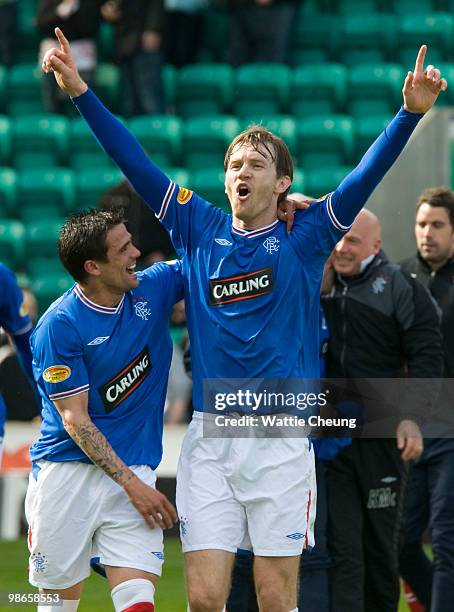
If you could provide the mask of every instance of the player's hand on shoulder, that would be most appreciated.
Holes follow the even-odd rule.
[[[143,482],[141,479],[134,475],[123,487],[133,505],[143,517],[150,528],[153,528],[156,523],[163,529],[170,528],[176,523],[178,519],[176,511],[165,495]]]
[[[288,195],[286,199],[278,203],[277,215],[279,220],[285,222],[287,225],[287,232],[290,233],[294,220],[294,215],[296,210],[303,210],[307,208],[314,199],[299,193],[293,193]]]
[[[53,71],[58,85],[63,92],[72,97],[77,97],[85,93],[88,87],[80,76],[71,51],[70,45],[60,28],[55,28],[55,33],[60,44],[60,49],[55,47],[48,50],[44,56],[42,64],[42,68],[45,73]]]
[[[424,61],[427,50],[427,45],[422,45],[420,49],[416,60],[414,72],[408,72],[403,88],[404,108],[409,111],[415,113],[425,113],[432,107],[441,91],[445,91],[447,87],[447,81],[442,77],[439,69],[431,65],[424,69]]]

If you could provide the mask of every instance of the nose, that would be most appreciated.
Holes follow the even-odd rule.
[[[133,245],[133,252],[132,257],[136,259],[140,257],[141,253],[139,249]]]
[[[335,252],[338,253],[344,253],[347,251],[346,246],[346,241],[342,238],[337,244],[335,248]]]
[[[249,165],[245,162],[244,162],[238,171],[238,175],[239,177],[248,176],[250,175],[250,169]]]

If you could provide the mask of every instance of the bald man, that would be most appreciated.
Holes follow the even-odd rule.
[[[439,378],[442,368],[442,355],[438,313],[427,291],[396,265],[389,263],[381,249],[381,228],[378,218],[365,208],[359,214],[350,230],[337,245],[327,265],[322,302],[330,333],[327,367],[329,377],[350,379],[353,387],[359,385],[352,379],[393,378]],[[436,399],[428,395],[420,398],[408,384],[407,394],[393,414],[385,414],[394,419],[397,440],[384,437],[354,439],[352,444],[341,451],[328,468],[329,526],[328,539],[333,559],[330,575],[332,612],[394,612],[398,609],[399,577],[397,569],[397,547],[401,518],[405,463],[420,456],[423,445],[416,415],[420,409]],[[375,418],[386,416],[375,412]]]

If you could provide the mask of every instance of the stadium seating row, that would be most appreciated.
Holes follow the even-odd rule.
[[[325,114],[297,120],[287,115],[253,115],[242,120],[229,115],[211,115],[193,118],[183,121],[177,117],[167,116],[149,116],[137,117],[128,121],[128,126],[159,166],[184,166],[192,171],[207,168],[222,169],[225,152],[229,143],[240,131],[253,123],[260,123],[282,137],[286,142],[297,163],[306,169],[317,167],[322,163],[331,165],[355,163],[373,140],[385,126],[392,116],[381,112],[377,101],[374,114],[354,120],[351,116],[336,114]],[[19,118],[13,121],[0,116],[0,166],[10,166],[22,172],[59,166],[67,166],[78,172],[91,168],[113,168],[109,158],[102,152],[83,119],[77,118],[70,121],[63,117],[51,115],[39,115]]]

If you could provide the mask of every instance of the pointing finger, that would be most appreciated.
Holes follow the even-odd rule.
[[[419,50],[415,65],[415,74],[418,74],[423,72],[423,70],[424,62],[427,50],[427,46],[426,45],[422,45]]]
[[[54,31],[60,44],[61,48],[65,53],[69,53],[70,51],[70,47],[69,42],[64,35],[60,28],[56,27]]]

